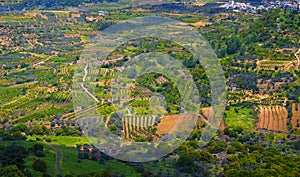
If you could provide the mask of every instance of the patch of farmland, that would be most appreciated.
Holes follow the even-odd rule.
[[[67,67],[63,67],[60,69],[60,73],[58,74],[64,75],[68,75],[69,76],[70,75],[68,71],[68,68]]]
[[[160,134],[166,134],[170,132],[176,125],[180,118],[180,115],[166,115],[161,118],[161,122],[158,124],[157,129],[157,133]]]
[[[127,139],[132,140],[139,136],[147,138],[147,137],[152,136],[151,128],[153,127],[154,123],[155,117],[151,116],[126,116],[122,118],[122,123],[123,129],[122,136]]]
[[[199,28],[200,27],[207,26],[213,24],[211,22],[201,21],[191,24],[195,27]]]
[[[293,114],[292,119],[292,123],[291,121],[292,125],[292,128],[295,129],[300,129],[300,104],[293,104],[292,107],[292,116]]]
[[[180,115],[164,115],[161,119],[161,121],[156,128],[157,128],[157,133],[161,135],[170,133],[181,132],[189,131],[189,130],[193,129],[194,126],[198,118],[198,115],[194,114],[182,114]]]
[[[279,106],[260,106],[259,109],[260,110],[259,117],[259,121],[256,125],[256,128],[259,130],[275,131],[280,132],[286,132],[288,131],[287,124],[288,117],[288,113],[285,107]]]
[[[291,61],[283,61],[273,60],[275,61],[271,60],[261,60],[263,61],[258,61],[257,64],[259,70],[263,69],[266,70],[276,70],[285,71],[289,71],[290,68],[293,67],[293,62]]]
[[[160,85],[164,83],[168,82],[168,81],[165,77],[161,76],[156,79],[156,80]]]

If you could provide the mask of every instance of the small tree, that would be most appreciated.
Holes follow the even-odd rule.
[[[53,142],[52,141],[51,138],[46,138],[45,141],[49,143]]]
[[[235,154],[236,152],[236,148],[232,146],[230,146],[229,148],[228,146],[227,153],[230,154]]]
[[[46,172],[47,168],[46,162],[44,160],[38,159],[36,160],[35,160],[32,166],[34,170],[42,172]]]
[[[43,144],[39,143],[35,143],[37,144],[34,144],[33,149],[34,154],[35,153],[39,151],[43,151]]]

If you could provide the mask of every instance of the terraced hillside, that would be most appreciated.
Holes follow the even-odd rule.
[[[288,113],[285,107],[279,106],[260,106],[259,109],[260,110],[259,117],[259,121],[256,126],[257,129],[260,130],[275,131],[279,132],[283,132],[287,133],[288,131],[287,123],[288,119]]]

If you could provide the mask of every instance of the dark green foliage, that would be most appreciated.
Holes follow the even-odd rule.
[[[224,130],[224,134],[229,136],[230,137],[235,137],[235,139],[238,135],[239,134],[235,131],[231,129],[226,127]]]
[[[43,151],[44,146],[42,146],[44,145],[40,143],[36,143],[35,145],[34,143],[33,150],[34,154],[35,153],[39,151]]]
[[[35,155],[35,156],[40,157],[45,157],[46,156],[43,150],[44,146],[43,148],[43,144],[37,143],[36,144],[35,143],[33,147],[33,151]]]
[[[32,165],[32,168],[37,171],[44,172],[46,172],[47,168],[47,165],[45,161],[40,159],[38,159],[34,161]]]
[[[181,171],[185,172],[189,172],[194,171],[195,165],[194,158],[189,154],[184,154],[182,155],[181,155],[176,164],[177,168]]]
[[[233,37],[227,41],[226,40],[227,49],[227,53],[230,55],[236,53],[239,49],[241,45],[241,39],[240,41],[239,37],[235,36]]]
[[[27,150],[22,146],[19,146],[15,144],[12,144],[8,146],[4,146],[0,148],[1,152],[0,157],[0,161],[2,165],[3,166],[16,165],[19,169],[23,169],[24,167],[24,157],[25,159],[28,155],[28,154]]]
[[[226,150],[227,148],[227,143],[223,141],[219,142],[211,141],[207,146],[208,149],[210,153],[214,153],[213,154],[222,152]]]
[[[190,58],[186,58],[183,62],[183,65],[187,67],[188,68],[192,68],[196,67],[196,61],[191,57]]]
[[[138,142],[148,142],[148,139],[144,137],[139,136],[135,138],[135,141]]]
[[[45,126],[37,125],[35,125],[31,127],[29,131],[29,134],[32,135],[46,135],[50,132],[49,131]]]
[[[236,84],[238,88],[245,90],[251,90],[255,93],[259,92],[258,91],[257,82],[257,77],[256,73],[250,72],[246,72],[234,73],[235,72],[231,73],[231,77],[229,81],[229,84]]]
[[[236,152],[236,148],[232,146],[230,146],[229,148],[228,146],[227,153],[230,154],[235,154]]]
[[[27,133],[28,131],[28,130],[27,126],[23,124],[19,124],[19,125],[12,127],[11,131],[12,133],[17,132],[22,132]]]
[[[5,177],[25,177],[25,176],[19,168],[15,165],[9,165],[11,166],[1,167],[0,168],[0,176]]]
[[[296,85],[297,86],[293,86],[289,88],[287,92],[287,96],[290,100],[294,100],[298,102],[299,102],[300,88],[300,86]]]
[[[78,158],[81,159],[88,159],[89,157],[89,155],[85,152],[81,152],[81,150],[78,154]]]
[[[51,177],[51,175],[47,173],[43,173],[42,177]]]
[[[53,142],[52,141],[52,139],[50,138],[46,138],[45,141],[49,143]]]

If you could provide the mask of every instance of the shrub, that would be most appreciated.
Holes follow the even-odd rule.
[[[236,152],[236,148],[231,146],[229,147],[228,148],[227,153],[230,154],[235,154]]]
[[[35,154],[35,156],[40,157],[45,157],[46,156],[44,152],[42,151],[37,151]]]
[[[45,141],[49,143],[53,141],[52,140],[51,138],[46,138]]]
[[[81,159],[88,159],[88,154],[85,152],[79,152],[78,154],[78,158]]]
[[[103,171],[102,174],[103,177],[111,177],[112,176],[112,172],[106,169],[106,170]]]
[[[47,173],[43,173],[42,177],[51,177],[51,175]]]
[[[36,153],[39,151],[43,151],[43,144],[37,143],[35,144],[34,144],[33,148],[33,152]]]
[[[42,172],[46,172],[47,168],[46,162],[44,160],[38,159],[36,160],[35,160],[32,166],[34,170]]]

